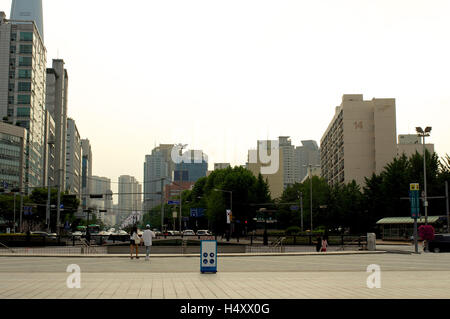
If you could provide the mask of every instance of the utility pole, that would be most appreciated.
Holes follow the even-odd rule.
[[[16,194],[14,191],[14,224],[13,231],[15,235],[16,232]]]
[[[23,224],[22,226],[23,222],[22,218],[23,210],[23,191],[24,190],[20,189],[21,202],[20,203],[20,223],[19,221],[20,232],[24,231],[23,230]]]
[[[165,178],[162,178],[161,181],[161,232],[163,232],[164,218],[164,207],[165,203],[164,198],[164,182]]]
[[[449,214],[450,216],[449,209],[449,200],[448,185],[448,181],[445,181],[446,203],[447,222],[447,233],[450,233],[450,225]]]
[[[426,168],[426,158],[425,139],[425,133],[423,136],[423,158],[424,176],[424,201],[425,219],[425,225],[428,225],[428,210],[427,191],[427,187]]]
[[[303,194],[304,193],[300,192],[300,202],[301,218],[301,230],[303,233],[304,228],[303,221]]]
[[[57,204],[57,210],[56,227],[56,231],[59,236],[60,234],[60,222],[61,196],[61,184],[62,186],[61,177],[61,170],[63,169],[59,169],[58,172],[58,185]]]
[[[310,229],[312,235],[313,229],[313,201],[312,184],[312,165],[309,165],[310,185],[310,208],[311,218],[310,216],[311,223],[311,227]]]

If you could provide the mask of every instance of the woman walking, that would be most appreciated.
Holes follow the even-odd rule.
[[[135,225],[132,229],[130,239],[130,258],[133,259],[133,249],[135,249],[136,253],[136,259],[139,259],[138,252],[138,248],[141,240],[140,239],[137,232],[137,228]]]
[[[326,236],[325,235],[322,241],[321,252],[325,252],[327,251],[328,241],[328,237]]]

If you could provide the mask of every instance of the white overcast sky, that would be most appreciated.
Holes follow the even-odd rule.
[[[201,149],[209,155],[210,167],[216,162],[230,162],[236,166],[246,162],[248,149],[255,148],[257,139],[275,139],[281,135],[291,136],[295,145],[306,139],[320,140],[344,94],[364,94],[364,98],[395,98],[397,105],[397,134],[415,133],[415,126],[433,126],[431,138],[440,157],[450,152],[450,0],[229,0],[225,1],[205,0],[44,0],[44,28],[49,67],[53,58],[64,58],[69,74],[69,116],[75,119],[81,136],[91,141],[94,161],[93,173],[117,181],[119,174],[134,175],[142,183],[144,157],[158,143],[187,143],[191,149]],[[9,14],[11,0],[0,0],[0,9]]]

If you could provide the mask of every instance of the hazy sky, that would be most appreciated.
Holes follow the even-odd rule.
[[[291,136],[295,146],[305,139],[320,140],[344,94],[364,94],[364,98],[395,98],[397,103],[397,134],[415,133],[415,126],[433,126],[430,139],[440,156],[450,152],[450,18],[450,0],[315,0],[309,1],[289,0],[158,0],[44,0],[44,28],[49,67],[53,58],[64,58],[69,74],[69,116],[75,119],[82,138],[88,138],[92,144],[95,175],[106,176],[117,182],[118,176],[124,174],[133,175],[142,183],[144,157],[158,143],[187,143],[191,149],[201,149],[209,155],[210,167],[216,162],[230,162],[236,166],[246,162],[248,149],[255,148],[257,139],[275,139],[281,135]],[[0,9],[9,14],[11,0],[0,0]]]

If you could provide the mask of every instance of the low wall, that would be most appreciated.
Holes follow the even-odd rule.
[[[152,254],[182,254],[182,246],[152,246],[151,251]],[[236,245],[222,246],[220,245],[217,247],[218,253],[246,253],[246,245]],[[130,253],[130,246],[107,246],[107,254],[125,254]],[[200,246],[186,246],[184,253],[189,254],[200,254]],[[144,255],[146,251],[145,246],[139,246],[139,253]]]

